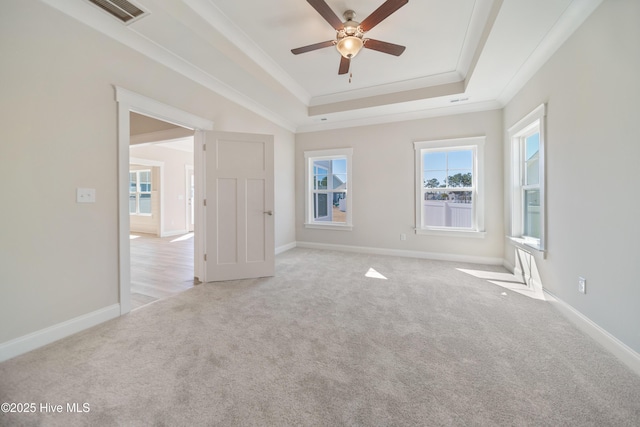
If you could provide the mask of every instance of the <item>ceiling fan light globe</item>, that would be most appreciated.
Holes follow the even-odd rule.
[[[352,36],[348,36],[341,39],[337,42],[336,47],[339,52],[343,57],[347,58],[351,58],[355,57],[362,48],[364,44],[362,39],[358,37]]]

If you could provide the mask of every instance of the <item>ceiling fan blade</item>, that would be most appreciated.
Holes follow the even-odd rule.
[[[370,30],[393,13],[403,6],[408,3],[408,0],[388,0],[361,22],[360,27],[365,32]]]
[[[327,47],[332,46],[336,43],[333,39],[328,41],[322,42],[302,47],[296,48],[291,50],[292,53],[296,55],[323,48]]]
[[[373,39],[365,39],[364,47],[370,49],[389,54],[399,56],[403,53],[406,48],[405,46],[395,44],[387,42],[377,40]]]
[[[340,75],[346,74],[349,72],[350,62],[350,58],[346,58],[342,56],[341,57],[338,75],[339,74]]]
[[[333,11],[324,0],[307,0],[310,5],[335,29],[338,31],[343,28],[343,23],[339,17]]]

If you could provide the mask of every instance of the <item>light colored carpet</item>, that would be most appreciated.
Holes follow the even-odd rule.
[[[505,272],[499,267],[321,251],[298,248],[277,256],[277,277],[205,284],[141,308],[128,315],[0,364],[0,402],[89,403],[90,413],[36,414],[0,414],[0,425],[104,425],[339,426],[344,425],[497,426],[640,426],[640,378],[569,323],[547,302],[528,298],[457,269]],[[364,276],[371,269],[387,279]]]

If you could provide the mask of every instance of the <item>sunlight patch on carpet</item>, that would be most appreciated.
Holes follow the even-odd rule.
[[[365,275],[365,277],[379,279],[388,280],[385,276],[376,271],[375,269],[371,268],[370,268]]]
[[[542,290],[534,286],[528,286],[523,279],[510,273],[488,271],[467,269],[457,268],[457,270],[481,279],[484,279],[493,284],[531,298],[539,300],[546,300],[546,299]]]

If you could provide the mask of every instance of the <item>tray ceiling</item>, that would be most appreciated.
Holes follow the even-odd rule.
[[[278,2],[223,0],[137,0],[132,2],[148,13],[126,26],[87,0],[42,0],[50,5],[228,98],[292,131],[301,132],[501,108],[603,0],[412,0],[367,33],[367,37],[407,46],[399,58],[366,48],[351,61],[351,75],[338,75],[339,54],[334,46],[294,56],[290,49],[335,38],[335,30],[304,0],[282,0]],[[339,18],[346,9],[354,10],[361,21],[385,0],[325,0]]]

